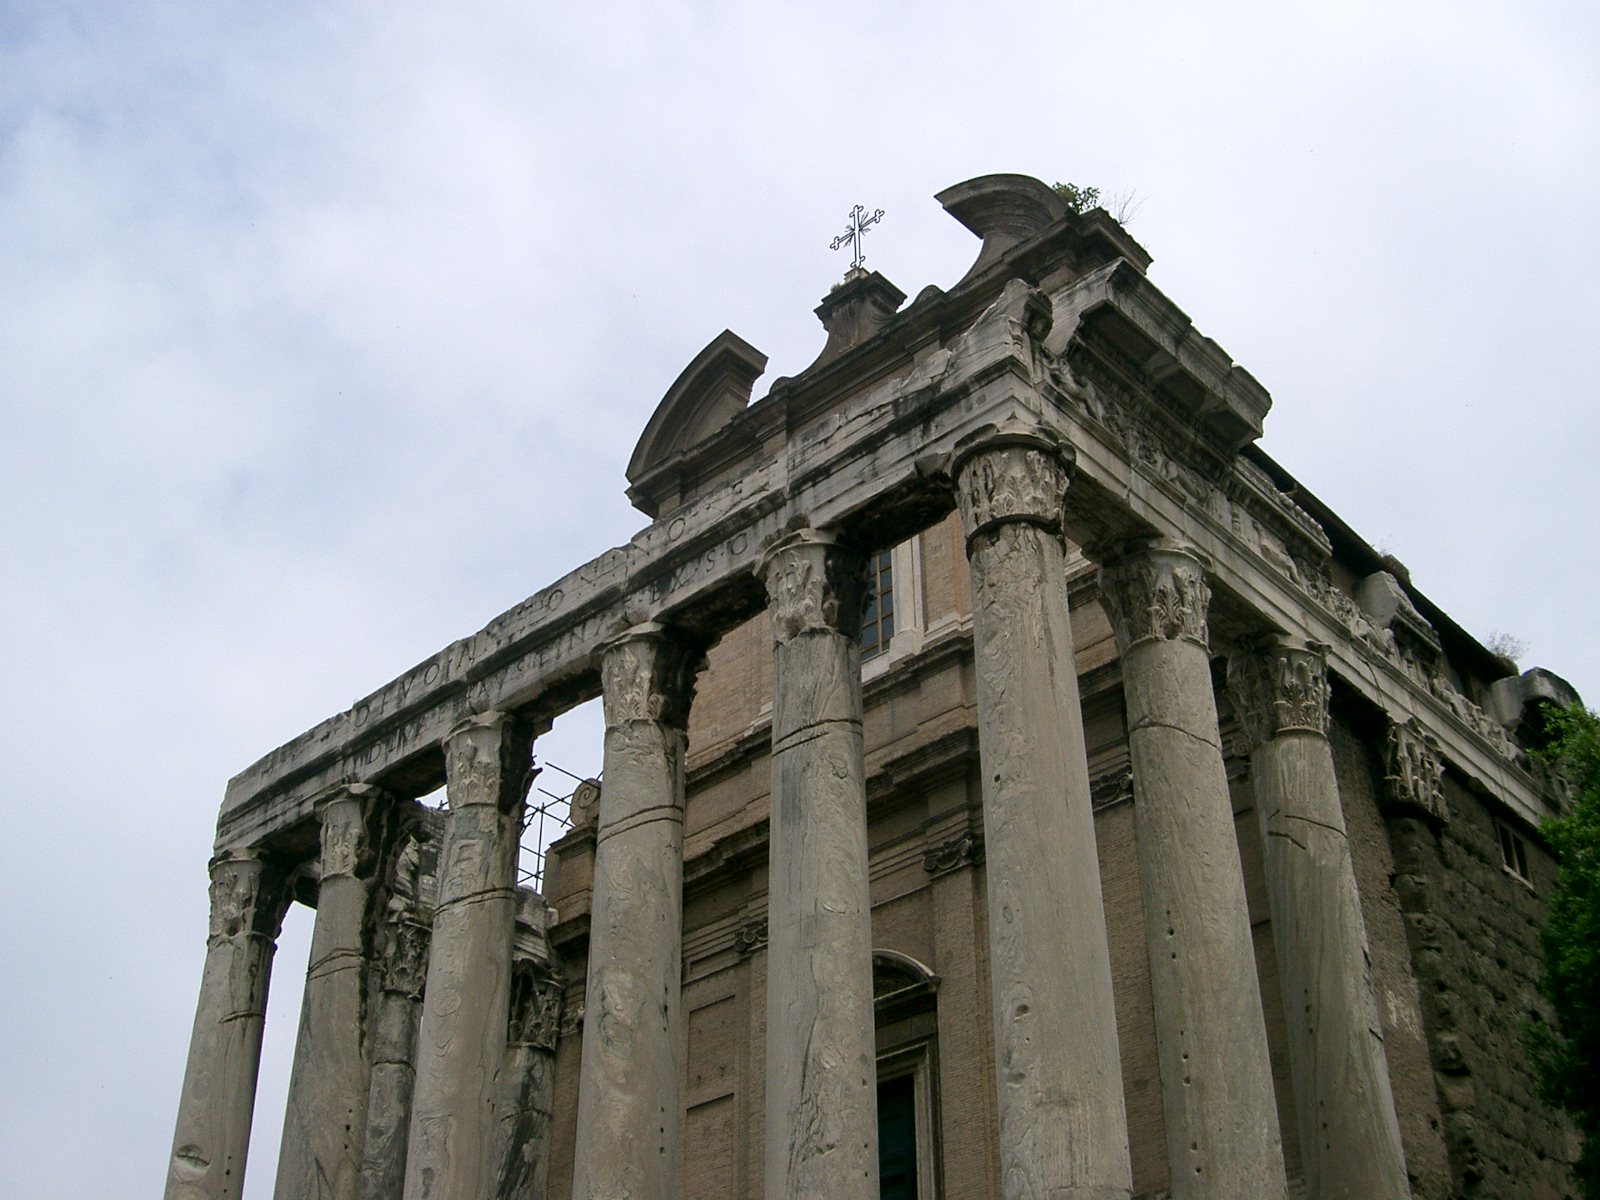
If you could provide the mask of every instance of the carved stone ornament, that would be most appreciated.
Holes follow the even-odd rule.
[[[1100,592],[1121,653],[1147,641],[1186,639],[1208,649],[1208,610],[1211,593],[1205,578],[1203,561],[1196,552],[1170,544],[1160,543],[1127,551],[1105,563],[1099,574]]]
[[[408,917],[399,917],[386,922],[384,933],[383,964],[383,985],[385,990],[398,993],[417,999],[422,997],[426,980],[429,945],[431,932],[427,925]]]
[[[603,649],[602,665],[603,705],[607,728],[638,721],[658,722],[680,730],[686,727],[697,674],[704,657],[675,639],[664,627],[653,622],[631,628]]]
[[[739,957],[748,957],[767,943],[767,924],[765,919],[751,919],[739,926],[734,935],[734,948]]]
[[[819,531],[802,529],[777,542],[765,555],[760,567],[769,595],[774,640],[782,644],[805,632],[820,630],[837,633],[853,640],[859,638],[867,583],[865,556]]]
[[[1063,507],[1074,458],[1072,450],[1049,430],[1020,426],[983,430],[958,445],[951,461],[951,473],[956,482],[957,498],[968,541],[999,524],[1016,521],[1037,525],[1055,533],[1062,528]]]
[[[1326,667],[1327,645],[1283,639],[1241,646],[1230,655],[1227,672],[1228,689],[1238,717],[1252,748],[1282,733],[1298,731],[1327,736],[1329,691]]]
[[[372,855],[369,825],[373,809],[382,799],[381,790],[370,785],[357,784],[342,788],[318,806],[320,822],[320,869],[322,878],[363,873],[369,868]]]
[[[528,723],[509,713],[489,711],[461,722],[451,729],[444,741],[447,783],[447,802],[452,810],[471,804],[495,803],[504,811],[509,811],[524,799],[536,773],[532,764],[533,731]]]
[[[925,851],[922,862],[924,871],[934,877],[967,867],[982,858],[982,840],[973,830],[947,840]]]
[[[1431,821],[1442,824],[1449,820],[1443,784],[1443,765],[1436,742],[1414,718],[1403,724],[1392,724],[1389,729],[1386,749],[1387,773],[1385,778],[1387,807],[1392,811],[1404,814],[1419,814]]]
[[[561,1029],[562,987],[560,981],[546,968],[534,963],[525,961],[516,963],[513,968],[510,1007],[509,1041],[514,1044],[526,1044],[553,1051]]]
[[[259,856],[248,852],[226,852],[213,858],[210,865],[210,937],[215,938],[233,938],[249,934],[262,934],[271,938],[276,938],[289,898],[286,876],[283,872],[263,862]]]

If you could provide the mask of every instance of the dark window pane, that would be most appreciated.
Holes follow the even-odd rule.
[[[917,1162],[914,1076],[904,1075],[878,1084],[878,1103],[880,1200],[917,1200]]]

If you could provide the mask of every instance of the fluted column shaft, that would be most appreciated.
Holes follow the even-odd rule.
[[[274,1194],[280,1200],[315,1196],[322,1200],[356,1200],[365,1134],[370,1063],[367,1013],[368,907],[376,849],[369,826],[386,797],[368,784],[343,788],[319,806],[321,853],[317,906]]]
[[[166,1200],[237,1200],[242,1194],[253,1113],[272,956],[288,898],[286,875],[249,853],[225,853],[212,860],[210,871],[210,932],[165,1189]]]
[[[1111,972],[1065,580],[1061,520],[1071,452],[1040,431],[990,431],[958,449],[953,465],[971,567],[990,946],[1003,1193],[1007,1200],[1050,1197],[1065,1200],[1110,1200],[1131,1194],[1131,1176]]]
[[[1301,1148],[1310,1200],[1400,1200],[1411,1195],[1368,962],[1367,942],[1328,733],[1326,646],[1283,639],[1241,648],[1229,658],[1229,689],[1252,747],[1251,774],[1264,847],[1266,881],[1285,1010]]]
[[[490,712],[463,722],[445,740],[448,814],[439,872],[439,897],[434,918],[424,1003],[420,1024],[404,1200],[485,1200],[492,1193],[496,1121],[496,1079],[506,1044],[512,948],[516,907],[515,874],[524,803],[532,777],[530,728],[507,713]]]
[[[1198,555],[1166,543],[1128,547],[1101,571],[1101,591],[1121,653],[1135,809],[1173,1200],[1281,1199],[1286,1193],[1285,1171],[1254,951],[1210,674],[1208,640],[1209,591]]]
[[[573,1185],[574,1200],[676,1200],[679,1100],[678,1052],[681,964],[684,774],[687,718],[699,657],[654,623],[635,628],[607,647],[601,660],[606,731],[595,857]]]
[[[770,1200],[876,1200],[878,1192],[875,1049],[859,638],[865,571],[864,557],[821,533],[805,529],[774,545],[763,562],[774,637],[765,1148],[765,1196]]]

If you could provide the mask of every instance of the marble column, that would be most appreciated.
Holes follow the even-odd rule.
[[[1200,557],[1166,541],[1126,546],[1101,569],[1101,594],[1120,649],[1135,800],[1135,814],[1173,1200],[1282,1200],[1287,1186],[1254,950],[1212,687],[1208,641],[1209,589]]]
[[[280,1152],[275,1193],[277,1200],[317,1197],[321,1200],[356,1200],[366,1128],[370,1061],[366,995],[371,944],[368,908],[378,850],[371,826],[385,817],[381,807],[394,802],[376,787],[359,784],[342,788],[320,804],[320,875],[316,913]]]
[[[993,1012],[1003,1195],[1009,1200],[1049,1196],[1070,1200],[1125,1200],[1132,1189],[1111,971],[1066,588],[1061,523],[1072,458],[1070,450],[1039,429],[986,430],[957,448],[952,465],[971,567]]]
[[[542,1200],[546,1195],[555,1081],[555,1050],[561,1006],[561,981],[547,964],[521,961],[514,968],[508,1045],[500,1082],[499,1174],[494,1194],[497,1200]]]
[[[1252,748],[1251,775],[1263,840],[1267,888],[1288,1032],[1288,1044],[1309,1200],[1403,1200],[1411,1195],[1370,973],[1365,931],[1328,734],[1328,689],[1325,646],[1284,638],[1242,647],[1229,658],[1228,687]]]
[[[165,1189],[166,1200],[237,1200],[242,1194],[254,1104],[272,956],[289,895],[287,874],[250,852],[230,851],[213,858],[210,868],[210,926],[206,956]]]
[[[681,965],[684,775],[687,718],[700,656],[653,623],[633,628],[606,648],[601,659],[605,724],[603,779],[596,842],[573,1182],[573,1200],[676,1200],[679,1103],[678,1052]]]
[[[438,891],[418,1045],[404,1194],[405,1200],[486,1200],[493,1190],[496,1119],[496,1077],[505,1050],[516,903],[516,866],[525,798],[532,779],[532,731],[527,723],[505,712],[489,712],[462,722],[445,738],[448,814],[440,864]]]
[[[766,1200],[876,1200],[878,1189],[875,1046],[859,640],[866,564],[862,554],[817,531],[802,529],[771,547],[761,565],[769,596],[774,652],[768,936],[765,1179]]]
[[[375,1002],[376,1012],[372,1022],[371,1079],[363,1153],[361,1195],[364,1200],[393,1200],[403,1192],[415,1075],[415,1049],[428,961],[429,928],[412,910],[395,913],[385,922],[381,960],[381,980]]]

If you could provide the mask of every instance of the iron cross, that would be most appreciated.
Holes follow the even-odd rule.
[[[847,243],[851,244],[853,253],[851,269],[859,269],[862,265],[865,257],[862,239],[870,227],[880,221],[885,211],[879,208],[869,215],[865,215],[864,207],[858,204],[853,207],[849,216],[849,223],[845,232],[831,241],[830,248],[836,250]]]

